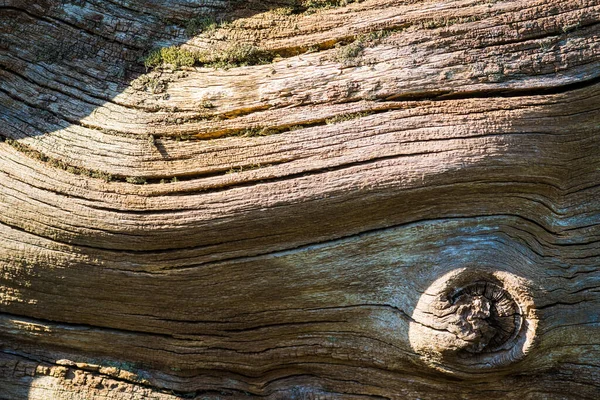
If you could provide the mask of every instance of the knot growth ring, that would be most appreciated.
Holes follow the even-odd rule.
[[[502,349],[505,344],[510,342],[518,333],[522,324],[522,314],[519,306],[505,289],[491,282],[480,281],[459,289],[439,305],[444,305],[443,312],[448,313],[448,320],[452,322],[447,326],[464,344],[463,349],[470,353],[493,352]]]
[[[465,268],[452,271],[434,282],[421,297],[415,309],[409,332],[409,339],[413,348],[429,366],[444,372],[465,377],[476,377],[478,373],[500,372],[505,367],[523,358],[533,342],[537,322],[533,315],[533,302],[527,290],[530,285],[525,280],[507,272],[500,271],[470,270]]]

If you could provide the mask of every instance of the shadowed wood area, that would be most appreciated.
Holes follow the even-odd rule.
[[[444,1],[396,0],[333,1],[117,0],[4,0],[0,2],[0,399],[298,399],[598,399],[600,388],[600,6],[597,0]]]

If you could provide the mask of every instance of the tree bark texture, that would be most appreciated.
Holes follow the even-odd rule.
[[[0,399],[483,399],[598,399],[600,392],[600,3],[596,0],[292,1],[156,0],[1,0],[0,5]],[[157,65],[149,65],[150,55],[163,48],[178,56],[203,53],[228,64],[169,61],[166,52]],[[242,49],[252,60],[230,55]]]

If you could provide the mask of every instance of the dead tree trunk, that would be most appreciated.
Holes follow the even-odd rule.
[[[3,0],[0,9],[0,399],[243,399],[260,396],[270,399],[597,399],[600,389],[600,5],[597,0],[445,1],[367,1]]]

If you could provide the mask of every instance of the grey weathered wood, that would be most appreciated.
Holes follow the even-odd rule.
[[[31,1],[8,0],[0,3],[0,378],[0,399],[174,399],[178,398],[363,399],[597,398],[600,388],[600,334],[598,328],[600,239],[600,40],[600,5],[595,1],[574,0],[408,2],[371,0],[289,16],[279,9],[288,2],[193,2]],[[137,59],[154,47],[178,45],[197,50],[215,48],[233,42],[252,43],[281,55],[270,64],[222,69],[199,67],[146,71]],[[498,345],[478,329],[497,329],[492,291],[506,292],[525,329],[493,337],[510,339]],[[186,21],[202,13],[230,16],[233,23],[188,39],[183,31]],[[354,45],[365,40],[363,51],[349,58],[335,44]],[[493,282],[486,296],[476,292],[472,282]],[[388,33],[377,40],[359,36],[384,30]]]

